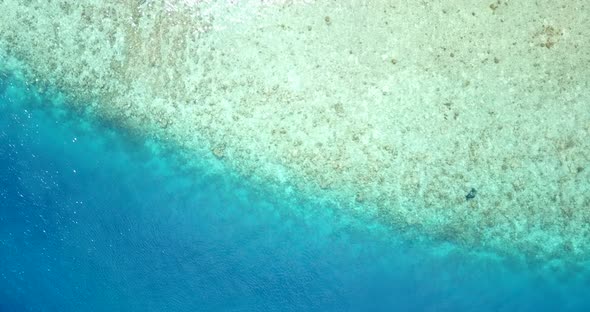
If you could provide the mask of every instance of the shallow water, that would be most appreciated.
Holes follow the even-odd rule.
[[[208,174],[204,162],[202,171],[180,170],[173,152],[161,147],[157,142],[135,137],[120,129],[54,104],[10,75],[2,75],[0,89],[0,311],[341,311],[346,310],[457,311],[587,311],[590,307],[590,284],[572,274],[556,279],[546,272],[527,270],[511,262],[476,257],[444,243],[414,242],[395,239],[395,232],[369,220],[360,220],[335,211],[328,204],[299,200],[279,202],[268,194],[232,177]]]
[[[494,4],[476,1],[420,1],[400,2],[385,0],[315,1],[198,1],[174,0],[150,1],[140,7],[137,0],[115,1],[83,0],[75,1],[0,1],[5,18],[0,19],[0,55],[10,60],[7,66],[22,71],[23,76],[40,87],[52,86],[79,100],[69,104],[90,108],[129,127],[183,146],[183,152],[202,163],[209,157],[217,167],[226,166],[273,191],[273,197],[290,196],[294,188],[300,196],[319,197],[368,215],[376,212],[395,226],[417,228],[434,239],[451,240],[482,249],[559,267],[561,262],[590,267],[590,170],[586,170],[590,157],[590,90],[588,79],[589,40],[583,35],[590,26],[590,16],[583,0],[574,0],[565,5],[549,0]]]

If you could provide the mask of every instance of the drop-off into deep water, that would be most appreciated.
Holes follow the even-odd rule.
[[[408,241],[390,228],[372,220],[344,213],[333,203],[293,198],[281,199],[229,173],[223,174],[211,169],[209,159],[196,160],[188,170],[176,148],[168,147],[161,141],[139,137],[115,125],[98,120],[87,112],[73,112],[58,94],[39,94],[22,80],[3,73],[0,82],[0,269],[0,311],[359,311],[364,310],[471,311],[583,311],[590,308],[586,295],[590,289],[586,279],[578,271],[562,272],[533,270],[519,262],[503,260],[492,255],[473,255],[460,246],[417,238]]]

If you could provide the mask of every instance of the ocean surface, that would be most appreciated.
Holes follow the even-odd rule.
[[[572,272],[553,276],[550,271],[525,267],[507,260],[474,256],[449,243],[401,239],[396,232],[374,221],[347,215],[312,199],[281,202],[231,175],[209,174],[203,162],[202,171],[183,168],[171,148],[162,147],[157,141],[129,133],[113,124],[96,120],[89,114],[73,111],[37,92],[9,73],[3,73],[0,77],[0,311],[590,311],[590,282]]]

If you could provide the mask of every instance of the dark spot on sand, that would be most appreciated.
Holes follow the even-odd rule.
[[[471,190],[469,192],[466,196],[466,200],[469,200],[475,198],[475,197],[477,193],[476,189],[475,188],[471,188]]]

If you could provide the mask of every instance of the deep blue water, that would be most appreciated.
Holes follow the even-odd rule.
[[[180,168],[174,153],[149,140],[136,137],[120,129],[54,104],[10,75],[0,75],[0,311],[558,311],[590,311],[590,287],[588,281],[572,276],[553,278],[546,273],[530,272],[508,262],[479,259],[462,253],[449,245],[396,240],[395,231],[368,220],[359,220],[334,210],[329,204],[303,200],[282,202],[236,178]]]

